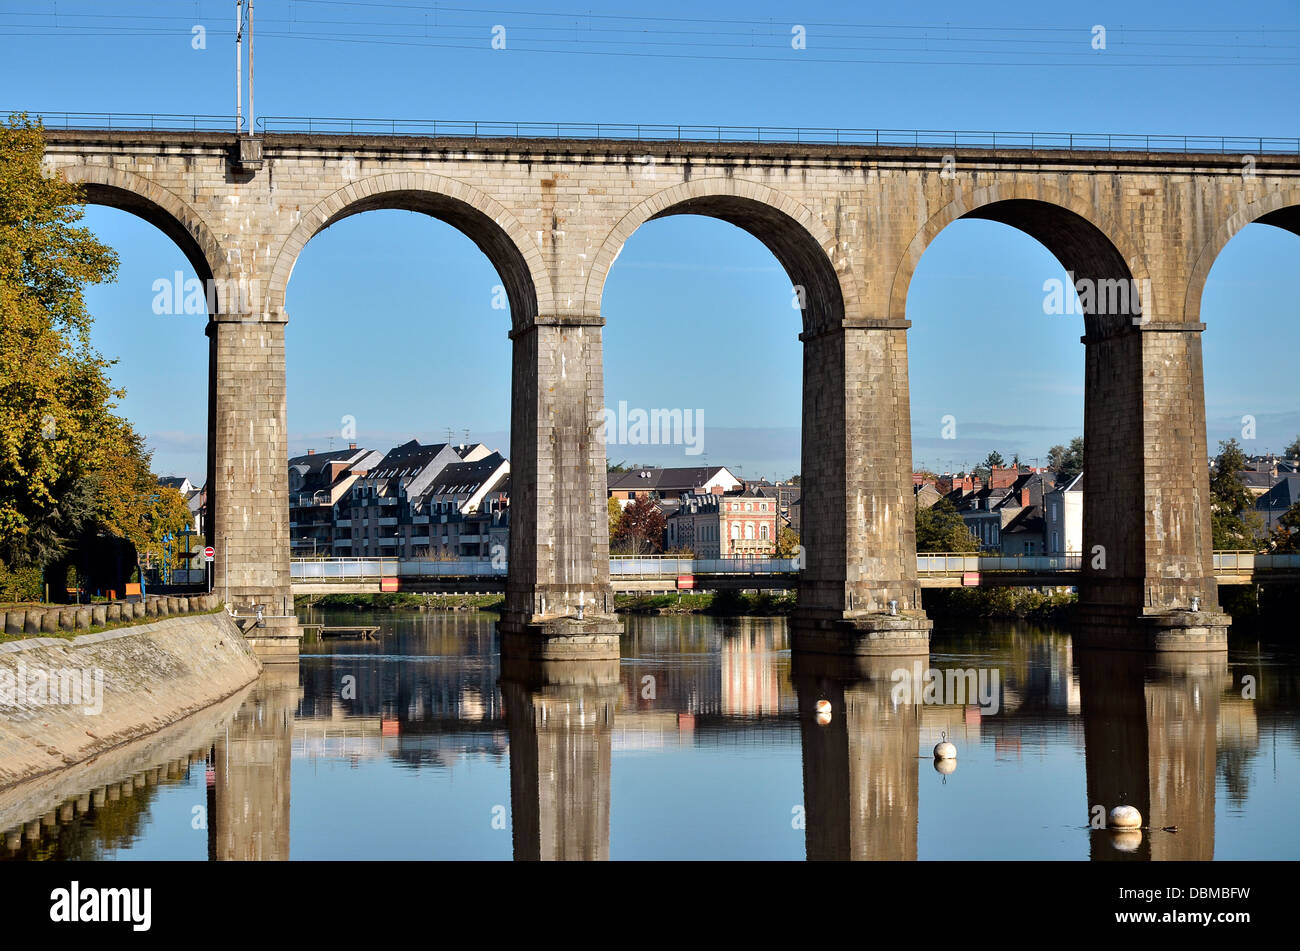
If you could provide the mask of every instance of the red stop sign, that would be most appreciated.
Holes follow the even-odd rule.
[[[206,562],[210,562],[214,561],[215,551],[213,547],[209,546],[204,548],[204,557]]]

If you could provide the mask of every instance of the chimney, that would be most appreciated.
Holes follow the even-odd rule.
[[[1021,506],[1026,507],[1031,504],[1030,497],[1030,491],[1027,485],[1021,489]]]
[[[349,448],[350,450],[354,450],[358,447],[356,443],[349,443]]]
[[[314,449],[309,449],[307,454],[310,455],[314,455],[315,451]]]

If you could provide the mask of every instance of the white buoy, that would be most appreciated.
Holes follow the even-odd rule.
[[[957,751],[955,745],[946,740],[946,731],[942,735],[942,741],[934,747],[934,758],[937,760],[955,760],[957,756]]]
[[[816,722],[822,726],[828,725],[832,719],[832,708],[831,703],[827,700],[823,699],[817,701],[815,705],[816,715]]]
[[[1139,830],[1112,830],[1110,837],[1111,846],[1117,851],[1127,853],[1136,852],[1142,843],[1143,833]]]
[[[1139,829],[1143,826],[1141,812],[1132,806],[1122,805],[1114,807],[1110,812],[1108,819],[1108,828],[1125,831]]]

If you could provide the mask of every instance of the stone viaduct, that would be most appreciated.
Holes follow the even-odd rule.
[[[1159,649],[1224,649],[1228,619],[1219,612],[1212,562],[1200,312],[1203,285],[1220,249],[1246,224],[1262,221],[1300,234],[1300,156],[1169,152],[445,137],[195,132],[47,131],[46,170],[84,184],[88,201],[131,211],[170,235],[217,294],[209,318],[209,538],[229,575],[229,601],[243,613],[263,604],[262,647],[297,641],[290,594],[285,375],[285,292],[297,257],[311,237],[338,220],[373,209],[407,209],[440,218],[468,235],[492,261],[509,298],[512,341],[512,525],[502,647],[536,658],[617,656],[618,631],[608,579],[602,350],[602,288],[623,243],[647,220],[681,214],[708,215],[744,228],[773,251],[802,301],[803,393],[804,547],[795,644],[815,652],[924,652],[930,635],[916,578],[906,312],[910,280],[927,245],[956,218],[993,219],[1031,234],[1095,294],[1082,292],[1087,455],[1084,576],[1080,588],[1088,643]]]

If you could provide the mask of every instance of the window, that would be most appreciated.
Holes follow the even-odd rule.
[[[769,527],[766,523],[760,526],[760,540],[769,540]]]
[[[740,540],[740,527],[739,523],[732,522],[730,536],[732,540]]]
[[[745,511],[753,511],[753,502],[745,502]]]
[[[754,529],[754,524],[751,522],[747,522],[745,526],[745,536],[746,540],[753,540],[755,536]]]

